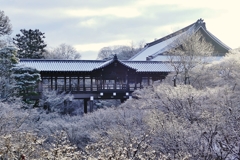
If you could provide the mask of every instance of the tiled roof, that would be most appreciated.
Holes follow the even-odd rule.
[[[125,66],[132,69],[136,70],[136,69],[129,66],[122,62],[123,61],[118,60],[117,55],[115,55],[114,58],[103,63],[99,66],[94,69],[99,69],[104,68],[104,67],[113,63],[117,61],[118,62],[124,66]]]
[[[50,60],[38,59],[40,60],[32,59],[21,59],[19,65],[26,65],[24,66],[35,68],[40,71],[78,71],[82,72],[87,71],[89,72],[95,69],[97,69],[107,65],[110,64],[110,61],[90,60]],[[137,72],[168,72],[172,71],[172,67],[171,67],[170,63],[166,62],[152,61],[118,61],[127,67],[131,68],[136,69]]]
[[[92,71],[92,70],[100,65],[106,61],[92,60],[50,60],[38,59],[40,60],[32,59],[21,59],[19,65],[24,65],[26,66],[35,68],[40,71]]]
[[[146,61],[148,56],[149,59],[147,60],[158,61],[156,60],[160,58],[154,59],[158,56],[169,50],[174,47],[174,41],[178,39],[185,35],[192,35],[194,34],[201,29],[208,35],[210,39],[211,39],[223,48],[227,52],[230,48],[207,30],[205,24],[202,19],[200,19],[196,22],[186,27],[171,34],[159,39],[152,42],[146,44],[144,48],[138,53],[129,60],[138,61]]]
[[[126,65],[131,67],[137,69],[137,72],[169,72],[174,71],[173,68],[169,62],[152,61],[124,61],[123,63],[127,64]]]
[[[174,62],[178,62],[181,61],[182,58],[188,59],[188,56],[185,56],[181,58],[182,57],[176,56],[172,56],[162,55],[158,55],[160,56],[156,56],[154,59],[154,61],[161,61],[162,63],[170,61]],[[196,55],[195,60],[200,60],[204,62],[208,62],[219,61],[223,58],[223,56],[219,56],[203,57],[197,57]],[[190,60],[190,57],[189,58]]]

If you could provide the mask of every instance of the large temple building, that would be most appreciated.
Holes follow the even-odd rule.
[[[144,48],[138,53],[129,60],[134,61],[166,61],[168,60],[167,55],[167,53],[173,49],[180,47],[181,47],[182,43],[185,43],[188,39],[193,40],[199,40],[203,38],[206,40],[206,44],[203,45],[211,45],[212,47],[213,56],[223,56],[231,49],[227,45],[222,42],[215,36],[210,32],[207,30],[205,22],[201,19],[199,19],[194,23],[171,34],[154,41],[146,44]]]
[[[61,92],[69,92],[73,94],[75,99],[84,99],[84,110],[85,114],[89,110],[92,111],[92,106],[88,109],[88,101],[91,101],[95,99],[119,99],[123,101],[131,97],[132,92],[137,89],[140,89],[153,83],[152,81],[163,80],[169,72],[173,71],[173,68],[166,58],[167,54],[171,49],[181,47],[181,43],[175,43],[177,40],[182,40],[183,35],[193,36],[199,33],[204,36],[208,43],[210,43],[213,49],[214,56],[223,56],[230,48],[222,42],[207,30],[205,24],[202,19],[178,31],[152,42],[147,44],[141,51],[130,59],[122,61],[117,58],[116,54],[113,59],[105,61],[106,60],[61,60],[39,59],[21,59],[19,65],[22,65],[35,68],[40,71],[42,81],[38,84],[38,90],[40,93],[44,90],[55,90]],[[180,42],[185,42],[183,41],[177,41]]]

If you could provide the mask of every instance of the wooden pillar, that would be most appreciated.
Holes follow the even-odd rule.
[[[66,87],[67,83],[66,76],[64,76],[64,91],[66,91]]]
[[[90,108],[90,112],[93,112],[93,100],[90,100],[89,103]]]
[[[71,76],[69,76],[69,91],[71,91],[71,85],[72,87],[71,80]]]
[[[83,76],[83,91],[86,91],[85,82],[85,76]]]
[[[42,85],[43,87],[42,82],[43,81],[39,81],[38,84],[38,92],[42,92],[43,90]]]
[[[127,73],[126,78],[126,82],[127,80],[126,86],[126,90],[129,90],[129,78]]]
[[[51,90],[53,90],[53,77],[51,75]]]
[[[80,83],[79,77],[78,75],[77,82],[77,91],[81,90],[79,89],[80,85]]]
[[[140,85],[140,90],[142,87],[142,78],[141,76]]]
[[[103,77],[101,73],[101,77],[100,82],[101,88],[99,89],[103,89]]]
[[[136,91],[137,87],[137,76],[135,76],[135,84],[134,88]]]
[[[57,76],[55,76],[55,90],[57,90]]]
[[[90,90],[93,91],[93,84],[92,77],[90,77],[91,79],[91,85]]]
[[[84,113],[87,113],[87,108],[88,102],[87,104],[88,100],[89,99],[84,99]]]

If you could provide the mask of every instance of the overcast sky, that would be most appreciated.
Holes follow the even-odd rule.
[[[13,37],[18,33],[20,33],[20,29],[38,29],[46,34],[45,41],[49,47],[55,47],[63,43],[74,46],[81,54],[83,59],[96,59],[99,50],[103,47],[115,45],[130,45],[132,41],[136,44],[141,41],[150,42],[156,38],[160,38],[193,23],[200,18],[205,20],[207,29],[231,48],[236,48],[240,46],[240,23],[239,19],[240,13],[239,5],[240,1],[236,0],[221,1],[219,0],[200,0],[196,1],[190,0],[0,0],[0,7],[10,19],[13,27],[13,32],[11,36]]]

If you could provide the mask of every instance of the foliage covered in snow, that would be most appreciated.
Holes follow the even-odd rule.
[[[14,67],[11,69],[13,73],[12,76],[16,82],[15,87],[16,88],[18,93],[16,94],[19,96],[24,96],[24,97],[28,96],[37,95],[38,93],[37,89],[38,87],[38,83],[41,79],[41,77],[39,71],[34,68],[22,66],[17,65],[19,66]]]
[[[123,60],[127,60],[129,59],[139,52],[143,47],[143,41],[141,42],[139,42],[137,46],[134,44],[132,42],[130,46],[123,46],[119,45],[104,47],[99,51],[97,59],[101,60],[104,59],[106,60],[111,59],[115,56],[113,55],[117,55],[118,59]]]
[[[0,103],[0,139],[0,155],[9,158],[18,157],[22,155],[29,159],[43,159],[47,157],[51,159],[164,159],[240,159],[240,127],[240,108],[239,104],[240,94],[239,78],[240,62],[240,52],[228,54],[222,61],[209,64],[191,69],[192,83],[189,85],[179,84],[174,88],[171,79],[171,75],[163,82],[157,82],[152,85],[136,91],[132,94],[136,99],[130,99],[118,107],[103,108],[91,113],[79,116],[71,116],[67,114],[58,114],[65,110],[64,101],[71,103],[72,96],[45,91],[41,104],[46,104],[50,112],[47,112],[41,108],[34,108],[24,109],[23,106],[27,105],[18,100],[9,99],[8,101]],[[9,146],[9,150],[6,150],[6,146]],[[34,148],[34,153],[30,151]]]
[[[12,30],[12,25],[10,23],[10,18],[9,20],[8,16],[5,15],[4,11],[0,10],[0,36],[7,35],[11,34]]]
[[[69,45],[62,43],[64,44],[61,44],[57,47],[52,50],[47,50],[49,51],[45,52],[44,58],[49,59],[63,59],[68,60],[66,59],[72,60],[76,60],[81,59],[81,55],[73,46]]]
[[[5,47],[1,49],[0,50],[0,69],[1,67],[0,74],[0,89],[1,87],[0,94],[0,98],[2,99],[7,98],[11,96],[12,96],[13,91],[14,87],[14,79],[11,77],[12,73],[11,68],[15,66],[15,65],[18,61],[18,58],[16,58],[16,52],[17,52],[16,48],[12,46],[7,46],[9,47]]]

